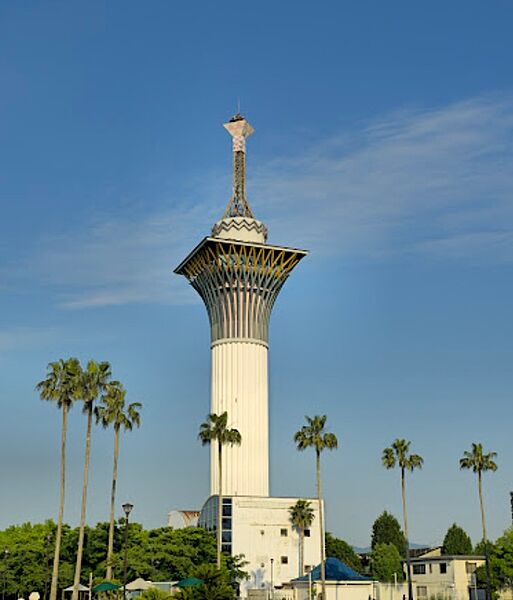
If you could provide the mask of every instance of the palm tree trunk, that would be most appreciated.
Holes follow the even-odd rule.
[[[481,471],[478,471],[478,489],[480,504],[481,516],[482,522],[483,540],[485,548],[486,581],[486,596],[487,600],[491,600],[491,581],[489,559],[489,552],[486,527],[486,522],[482,489],[482,475]]]
[[[408,599],[413,600],[413,591],[411,571],[410,552],[408,526],[407,510],[406,499],[405,476],[405,470],[403,466],[401,469],[401,480],[402,498],[403,512],[404,526],[404,530],[406,541],[406,558],[407,570],[408,592]]]
[[[91,441],[92,419],[93,414],[92,407],[92,403],[90,403],[88,409],[85,456],[83,481],[81,514],[77,555],[72,596],[72,600],[78,600],[78,595],[79,591],[78,587],[80,583],[83,548],[85,523],[86,517],[87,495],[87,490],[89,469]]]
[[[319,506],[320,539],[321,565],[321,578],[322,600],[326,600],[325,573],[325,540],[324,527],[323,508],[321,496],[321,476],[320,457],[320,453],[317,449],[316,454],[316,465],[317,487],[317,494]]]
[[[217,534],[217,568],[220,569],[221,567],[221,560],[222,538],[222,504],[223,500],[222,491],[222,443],[218,441],[218,468],[219,474],[218,497],[218,503]]]
[[[109,524],[108,546],[107,557],[107,565],[106,578],[109,582],[112,578],[112,563],[113,547],[114,533],[115,511],[115,503],[118,465],[119,445],[119,426],[115,426],[114,430],[115,434],[114,439],[114,447],[113,470],[111,494],[110,519]]]
[[[62,527],[64,511],[65,493],[65,462],[66,448],[67,428],[68,406],[65,402],[62,406],[62,417],[60,471],[60,498],[55,546],[50,595],[50,600],[57,600],[58,581],[61,539],[62,535]]]
[[[299,531],[300,551],[300,565],[299,576],[302,577],[304,573],[304,528],[300,527]]]

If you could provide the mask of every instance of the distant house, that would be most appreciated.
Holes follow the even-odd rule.
[[[419,556],[410,559],[411,564],[414,593],[416,600],[481,600],[484,596],[484,591],[476,589],[476,583],[474,574],[477,568],[485,563],[485,557],[476,555],[443,555],[439,547]]]
[[[200,515],[200,511],[194,510],[173,510],[168,513],[168,526],[174,529],[180,529],[188,527],[194,527],[198,525],[198,520]]]

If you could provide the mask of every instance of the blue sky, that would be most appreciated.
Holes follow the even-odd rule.
[[[499,471],[484,479],[490,534],[497,537],[510,522],[508,494],[511,488],[513,359],[513,159],[512,4],[505,2],[295,2],[36,2],[0,3],[0,397],[3,405],[0,426],[0,526],[56,516],[60,414],[39,400],[33,389],[51,360],[69,356],[109,360],[132,400],[144,403],[143,428],[122,440],[119,504],[128,498],[135,504],[134,517],[148,526],[164,525],[169,508],[199,508],[208,493],[208,453],[196,441],[197,428],[209,409],[209,344],[207,316],[191,288],[171,271],[220,216],[230,195],[231,143],[220,125],[236,111],[237,97],[256,132],[248,144],[249,199],[258,218],[268,223],[271,243],[308,248],[312,254],[297,267],[277,302],[271,325],[271,484],[274,495],[314,494],[313,456],[296,453],[291,439],[306,414],[326,413],[341,447],[323,461],[328,528],[356,545],[368,545],[371,522],[385,508],[400,516],[399,476],[380,467],[380,451],[396,437],[407,437],[426,465],[408,481],[412,540],[436,544],[454,520],[479,539],[479,516],[474,476],[458,472],[458,457],[475,440],[498,452]],[[108,432],[94,431],[89,522],[107,518],[112,439]],[[70,423],[67,521],[77,523],[85,420],[76,406]]]

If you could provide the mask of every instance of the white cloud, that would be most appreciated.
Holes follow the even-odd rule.
[[[251,167],[249,197],[257,216],[267,222],[273,242],[305,247],[332,256],[373,260],[406,255],[433,259],[500,263],[513,262],[513,97],[479,98],[432,110],[400,111],[356,129],[343,132],[303,149],[291,148],[291,155]],[[198,181],[195,195],[203,200],[192,199],[156,214],[135,217],[108,215],[79,232],[45,240],[29,271],[57,292],[59,305],[69,309],[135,303],[169,302],[180,303],[196,301],[193,293],[171,271],[202,236],[208,235],[213,222],[221,214],[229,194],[229,173]]]

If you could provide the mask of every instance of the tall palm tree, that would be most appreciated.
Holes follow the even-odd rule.
[[[81,512],[77,553],[73,587],[72,600],[78,600],[79,587],[80,581],[84,539],[84,535],[87,503],[87,493],[89,470],[91,443],[91,438],[94,404],[98,397],[106,391],[107,385],[111,376],[111,368],[108,362],[97,362],[91,359],[87,364],[86,369],[81,372],[78,384],[79,394],[84,404],[83,411],[87,417],[86,437],[84,467]]]
[[[304,572],[304,539],[305,529],[309,529],[314,520],[314,512],[309,501],[302,499],[298,499],[296,503],[289,508],[290,519],[293,525],[299,531],[299,577],[303,576]]]
[[[413,472],[416,468],[421,469],[424,461],[420,455],[414,454],[409,454],[411,442],[403,439],[396,439],[391,446],[384,449],[382,455],[382,464],[387,469],[392,469],[398,466],[401,474],[401,484],[404,528],[404,532],[406,540],[406,560],[407,566],[408,596],[409,600],[413,600],[413,594],[410,558],[408,525],[406,495],[406,471]]]
[[[298,451],[302,451],[310,447],[314,448],[316,455],[316,466],[317,496],[319,507],[320,539],[322,599],[326,600],[325,571],[325,546],[324,521],[321,488],[321,465],[320,461],[322,452],[327,449],[332,450],[338,448],[338,441],[335,434],[324,431],[327,418],[325,414],[321,416],[318,415],[313,417],[306,416],[307,425],[303,425],[301,429],[293,435]]]
[[[113,474],[112,479],[109,530],[108,538],[107,561],[106,579],[111,581],[112,575],[112,562],[115,515],[115,504],[120,434],[121,428],[125,431],[131,431],[134,426],[140,427],[140,411],[142,404],[137,402],[132,403],[125,407],[125,403],[126,391],[120,382],[114,382],[107,385],[107,389],[101,400],[102,404],[95,408],[96,421],[106,428],[112,425],[114,430]]]
[[[230,429],[227,425],[228,421],[228,414],[225,410],[221,415],[213,414],[209,414],[207,420],[200,425],[200,430],[198,436],[203,445],[217,443],[218,457],[218,511],[216,532],[217,536],[217,567],[221,568],[222,529],[222,505],[223,501],[222,486],[222,469],[223,465],[222,456],[222,449],[224,445],[240,445],[241,441],[241,433],[235,428]]]
[[[478,491],[480,504],[482,525],[483,537],[485,548],[485,552],[487,596],[487,600],[491,600],[491,591],[489,557],[489,552],[486,527],[486,523],[482,487],[482,473],[488,471],[496,471],[498,467],[494,460],[497,456],[497,452],[490,452],[486,454],[483,451],[483,447],[481,443],[472,443],[472,447],[471,451],[464,451],[463,457],[459,460],[460,469],[472,469],[474,473],[477,473],[478,483]]]
[[[67,426],[68,413],[76,396],[76,376],[80,368],[79,361],[74,357],[67,360],[62,359],[48,364],[46,379],[39,382],[36,386],[42,400],[55,402],[57,406],[62,412],[61,439],[60,466],[60,495],[52,574],[50,594],[50,600],[57,600],[58,579],[61,541],[65,499],[65,474],[66,452]]]

